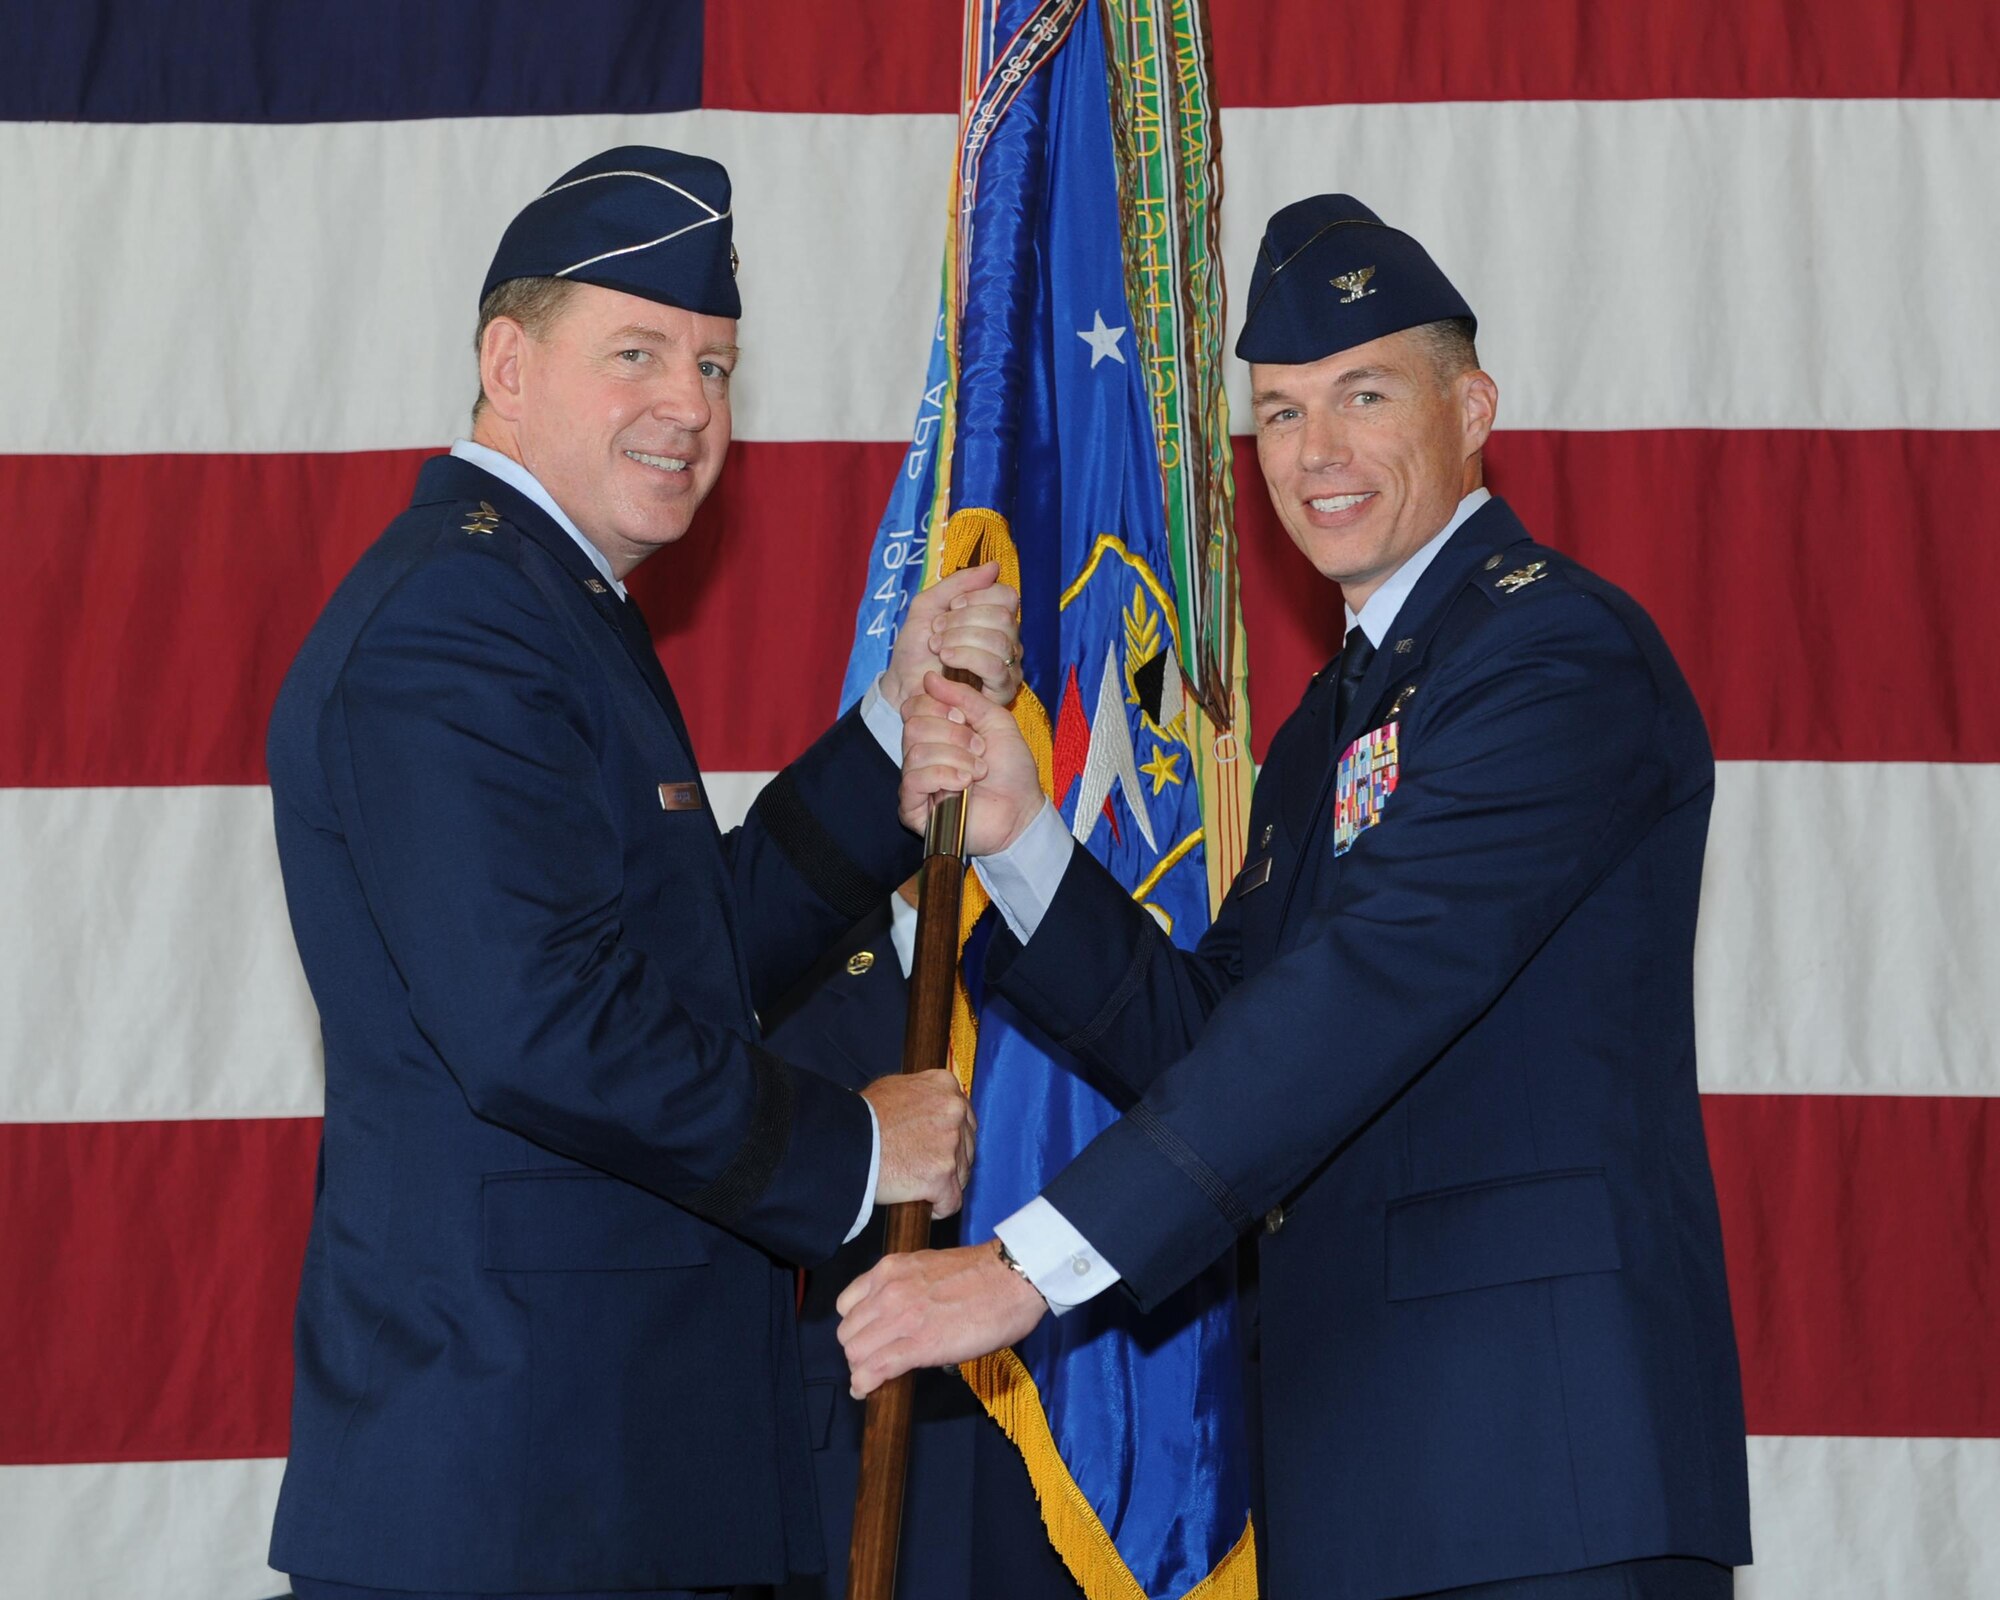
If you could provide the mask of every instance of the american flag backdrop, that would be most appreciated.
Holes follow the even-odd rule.
[[[476,288],[506,218],[567,165],[616,142],[664,142],[721,158],[735,177],[745,313],[733,458],[692,536],[636,579],[721,807],[733,813],[833,715],[874,527],[900,461],[932,331],[956,123],[961,6],[885,0],[497,0],[0,3],[0,1596],[252,1600],[283,1588],[263,1559],[287,1435],[291,1315],[313,1179],[321,1090],[316,1021],[285,922],[261,753],[270,700],[319,603],[406,496],[419,461],[465,430]],[[1422,239],[1475,305],[1503,404],[1489,476],[1535,531],[1632,590],[1658,619],[1702,701],[1720,761],[1697,962],[1701,1066],[1745,1374],[1757,1563],[1738,1590],[1759,1600],[2000,1595],[2000,160],[2000,6],[1977,0],[1215,0],[1225,258],[1235,302],[1267,213],[1304,193],[1346,189]],[[1340,638],[1339,602],[1285,542],[1238,440],[1240,554],[1259,748]]]

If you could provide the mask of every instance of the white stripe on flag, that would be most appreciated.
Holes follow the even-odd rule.
[[[0,1122],[319,1115],[323,1103],[316,1014],[294,955],[270,830],[268,790],[255,787],[0,790],[0,901],[16,912],[0,925]],[[2000,831],[2000,765],[1722,763],[1697,952],[1697,1013],[1703,1087],[1709,1091],[2000,1095],[2000,986],[1985,980],[2000,968],[2000,881],[1977,842]],[[738,822],[769,774],[727,773],[707,779],[723,825]]]
[[[1752,1436],[1749,1447],[1754,1565],[1738,1573],[1736,1600],[1935,1600],[2000,1594],[2000,1520],[1991,1513],[2000,1500],[2000,1439]]]
[[[2000,1440],[1752,1436],[1749,1449],[1755,1565],[1738,1573],[1737,1600],[1907,1600],[2000,1594],[2000,1522],[1989,1511],[2000,1499]],[[277,1459],[0,1467],[0,1538],[10,1593],[50,1600],[252,1600],[282,1593],[286,1584],[264,1564],[282,1462]]]
[[[1697,942],[1696,1000],[1701,1078],[1708,1091],[2000,1095],[2000,866],[1987,845],[2000,821],[2000,766],[1980,764],[1719,762]]]
[[[744,298],[737,434],[767,440],[893,440],[906,435],[917,403],[935,301],[955,119],[945,116],[832,117],[700,111],[649,117],[442,119],[323,125],[0,124],[0,199],[12,246],[0,254],[0,335],[13,379],[0,393],[0,452],[303,451],[433,447],[462,430],[475,383],[469,344],[478,282],[505,221],[526,194],[579,157],[624,140],[674,143],[716,155],[733,171]],[[2000,300],[1984,288],[2000,248],[2000,209],[1966,204],[2000,169],[2000,101],[1933,100],[1513,102],[1249,109],[1225,112],[1225,255],[1239,317],[1254,243],[1269,210],[1318,189],[1350,190],[1423,240],[1481,313],[1483,354],[1503,385],[1503,423],[1510,428],[1799,427],[2000,427],[2000,366],[1964,354],[2000,346]],[[1243,370],[1231,361],[1235,426],[1247,427]]]
[[[0,1467],[0,1562],[7,1594],[38,1600],[260,1600],[288,1592],[288,1582],[269,1568],[266,1557],[283,1464],[281,1458]]]
[[[323,1075],[317,1013],[295,952],[276,856],[269,789],[249,786],[0,790],[0,942],[0,1123],[321,1115]],[[725,772],[705,780],[720,823],[734,827],[770,774]]]

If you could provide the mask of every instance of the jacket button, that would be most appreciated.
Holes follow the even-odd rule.
[[[1283,1206],[1277,1206],[1268,1211],[1263,1220],[1264,1232],[1268,1235],[1274,1235],[1282,1229],[1287,1219],[1287,1212]]]

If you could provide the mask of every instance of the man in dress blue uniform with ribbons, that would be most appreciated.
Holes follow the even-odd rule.
[[[711,160],[631,146],[578,165],[527,206],[503,236],[482,292],[475,436],[423,467],[411,504],[342,581],[298,655],[273,713],[268,755],[288,904],[325,1037],[327,1100],[319,1179],[298,1304],[293,1430],[271,1555],[302,1597],[674,1596],[774,1581],[822,1562],[794,1314],[794,1266],[827,1258],[883,1202],[924,1198],[952,1212],[972,1154],[970,1107],[945,1071],[850,1086],[799,1069],[761,1044],[757,1012],[916,867],[920,847],[897,819],[898,703],[938,661],[968,669],[1003,703],[1019,682],[1013,596],[983,567],[919,596],[876,689],[771,782],[740,829],[719,833],[675,698],[624,581],[639,562],[680,538],[724,465],[737,315],[728,176]]]
[[[969,846],[1005,920],[988,953],[987,979],[1132,1105],[985,1246],[885,1261],[844,1295],[842,1339],[861,1393],[900,1369],[983,1353],[1112,1286],[1152,1306],[1248,1232],[1259,1236],[1267,1557],[1271,1593],[1348,1600],[1435,1594],[1531,1600],[1711,1600],[1750,1556],[1741,1390],[1695,1072],[1691,951],[1714,768],[1700,713],[1656,629],[1631,599],[1531,536],[1481,479],[1498,390],[1475,360],[1472,311],[1418,243],[1348,196],[1317,196],[1276,213],[1259,248],[1238,354],[1250,362],[1260,464],[1283,525],[1350,608],[1347,641],[1276,737],[1254,798],[1249,855],[1209,935],[1183,953],[1060,826],[1005,718],[934,674],[907,708],[904,803],[913,816],[936,790],[972,787]]]

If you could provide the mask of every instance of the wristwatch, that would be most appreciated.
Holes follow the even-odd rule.
[[[996,1235],[993,1242],[998,1260],[1006,1267],[1019,1276],[1047,1303],[1047,1299],[1035,1284],[1020,1262],[1012,1255],[1004,1240]]]

